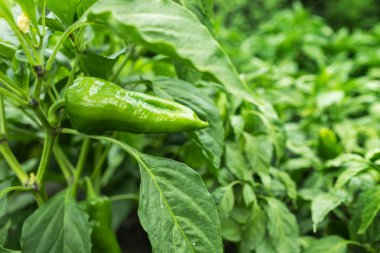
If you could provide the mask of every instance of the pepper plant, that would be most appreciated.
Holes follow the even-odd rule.
[[[2,223],[1,250],[7,252],[122,252],[112,229],[110,201],[138,201],[138,218],[149,237],[153,252],[222,252],[221,227],[215,203],[199,173],[174,157],[170,160],[170,148],[164,149],[153,156],[142,152],[132,146],[143,148],[158,141],[167,142],[172,131],[177,146],[188,143],[210,161],[209,166],[215,176],[221,159],[224,134],[220,112],[214,102],[217,96],[226,92],[221,84],[253,101],[228,58],[210,32],[190,10],[172,1],[51,1],[13,1],[1,0],[1,68],[0,72],[1,150],[3,166],[1,185],[1,213]],[[136,170],[136,161],[140,170],[140,187],[138,192],[121,186],[117,195],[106,194],[108,186],[117,180],[118,156],[111,152],[117,146],[116,154],[129,154],[128,165]],[[12,149],[20,145],[32,145],[35,153],[15,154]],[[202,4],[197,14],[206,19],[211,13],[211,3]],[[212,89],[207,94],[193,84],[209,82]],[[116,132],[113,129],[136,133],[161,133],[161,135],[145,136]],[[21,210],[24,206],[31,207],[28,213]],[[101,80],[112,81],[125,89]],[[129,177],[137,177],[134,170]],[[23,217],[17,221],[17,212]],[[127,182],[117,182],[127,186]],[[196,114],[206,121],[199,120]],[[146,94],[155,93],[155,97]]]
[[[380,206],[380,141],[379,114],[380,62],[379,58],[380,26],[375,24],[370,30],[332,29],[322,18],[314,16],[299,3],[282,10],[290,1],[274,0],[253,3],[247,0],[225,1],[199,0],[0,0],[0,252],[194,252],[259,253],[380,252]],[[274,15],[263,15],[260,6]]]

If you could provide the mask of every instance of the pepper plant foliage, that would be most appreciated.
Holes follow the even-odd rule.
[[[380,25],[367,32],[359,31],[351,33],[344,29],[335,32],[320,19],[310,15],[301,5],[277,13],[271,21],[258,26],[257,31],[249,35],[241,31],[219,28],[224,16],[213,17],[213,0],[80,0],[0,0],[0,252],[137,252],[141,247],[126,231],[136,216],[150,243],[146,248],[154,252],[243,252],[273,253],[322,252],[378,252],[380,248],[380,227],[379,153],[380,141],[377,120],[380,106],[377,101],[380,75],[377,45],[380,41]],[[135,134],[124,132],[83,133],[74,129],[64,108],[66,90],[80,77],[95,77],[110,81],[128,90],[149,94],[185,105],[209,123],[209,127],[189,132],[154,134]],[[220,2],[218,11],[228,13]],[[99,122],[109,115],[99,114]],[[153,124],[147,116],[146,125]]]

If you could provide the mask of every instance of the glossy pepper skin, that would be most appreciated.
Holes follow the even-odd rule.
[[[115,235],[111,228],[112,216],[111,202],[108,197],[102,196],[87,199],[83,204],[86,211],[89,215],[90,224],[92,228],[91,240],[92,242],[92,253],[120,253],[121,251]]]
[[[68,88],[65,97],[66,109],[74,128],[81,132],[85,132],[90,133],[106,131],[123,131],[135,133],[166,133],[190,131],[207,127],[208,123],[199,119],[195,113],[187,107],[175,102],[141,93],[126,90],[113,83],[97,78],[89,77],[77,78],[73,85]]]

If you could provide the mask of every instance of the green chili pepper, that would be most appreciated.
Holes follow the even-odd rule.
[[[113,83],[98,78],[86,77],[76,79],[73,85],[68,88],[65,97],[66,109],[71,121],[73,127],[82,132],[120,131],[124,131],[136,133],[170,133],[175,132],[190,131],[207,127],[208,123],[199,119],[195,113],[187,107],[175,102],[141,93],[126,90]]]
[[[90,218],[90,224],[92,228],[91,240],[92,242],[92,253],[117,253],[121,252],[120,248],[115,235],[111,227],[112,215],[111,202],[108,197],[102,196],[87,199],[84,203],[85,208]]]

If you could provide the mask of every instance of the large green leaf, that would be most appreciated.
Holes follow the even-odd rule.
[[[222,252],[221,232],[219,220],[215,204],[212,197],[208,192],[200,176],[185,164],[168,159],[155,157],[142,154],[138,160],[141,170],[140,202],[138,212],[141,223],[144,228],[147,232],[154,252],[195,252],[199,253]]]
[[[91,229],[88,222],[88,216],[84,211],[79,208],[77,203],[72,196],[70,190],[66,190],[56,195],[44,205],[38,209],[29,217],[24,222],[22,231],[21,242],[22,252],[27,253],[36,253],[34,252],[43,253],[82,253],[91,252]]]
[[[147,232],[154,252],[198,252],[196,253],[222,252],[221,227],[215,203],[212,197],[201,178],[197,173],[185,164],[173,160],[151,156],[143,154],[126,144],[111,137],[91,135],[90,137],[95,139],[104,140],[115,144],[122,148],[137,160],[139,164],[141,173],[140,196],[138,213],[142,225]],[[68,133],[89,136],[73,130],[68,130],[64,129],[62,133]]]
[[[171,57],[180,60],[185,64],[191,65],[201,72],[210,74],[217,80],[225,86],[229,91],[263,107],[268,107],[270,105],[252,97],[247,87],[239,77],[233,65],[220,46],[210,33],[190,11],[173,2],[166,0],[159,1],[155,0],[140,1],[136,0],[127,1],[121,0],[100,0],[88,9],[87,16],[88,20],[106,25],[122,38],[147,47],[151,50]],[[272,108],[271,113],[275,113]]]
[[[346,253],[347,251],[347,246],[348,242],[342,238],[338,236],[328,236],[314,242],[306,249],[305,253],[322,253],[320,252],[327,253]]]
[[[191,133],[191,135],[196,144],[201,147],[203,152],[208,159],[212,163],[215,168],[219,168],[222,154],[223,153],[224,137],[224,130],[222,121],[218,109],[210,98],[204,93],[189,83],[180,80],[165,78],[161,78],[154,81],[154,89],[156,93],[162,96],[166,94],[195,111],[197,115],[209,122],[209,127]]]

